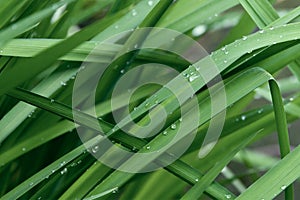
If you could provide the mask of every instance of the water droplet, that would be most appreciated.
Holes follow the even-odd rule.
[[[261,114],[264,110],[265,109],[260,109],[259,111],[258,109],[258,114]]]
[[[123,69],[119,72],[122,74],[124,74],[125,70]]]
[[[244,115],[242,115],[241,118],[241,120],[244,120],[242,121],[246,120],[246,116]]]
[[[53,103],[56,101],[53,99],[51,99],[50,102]]]
[[[192,35],[195,37],[196,37],[200,36],[206,32],[207,28],[207,26],[205,25],[199,25],[195,27],[192,31]]]
[[[161,133],[165,136],[167,135],[167,131],[163,131],[165,132]]]
[[[97,145],[92,148],[92,153],[97,153],[98,149],[99,151],[99,146]]]
[[[214,16],[217,17],[218,17],[218,13],[215,13]]]
[[[139,108],[136,107],[134,107],[133,110],[135,111]]]
[[[67,85],[66,82],[62,81],[60,82],[61,86],[66,86]]]
[[[262,34],[264,33],[264,30],[260,30],[259,33]]]
[[[231,194],[227,194],[226,193],[225,198],[230,199],[232,197]]]
[[[150,106],[150,103],[148,101],[145,105],[146,108]]]
[[[82,162],[82,160],[80,160],[76,162],[78,163],[76,164],[81,164]]]
[[[134,8],[132,11],[132,16],[136,16],[137,14],[137,12]]]
[[[153,3],[155,3],[151,0],[149,0],[148,3],[149,6],[153,6]]]
[[[286,185],[284,185],[280,187],[281,190],[285,190],[286,189]]]
[[[3,53],[3,51],[4,50],[0,49],[0,53]]]
[[[239,120],[239,118],[236,118],[235,121],[238,122]]]
[[[26,150],[25,146],[24,148],[23,146],[22,151],[25,152]]]
[[[288,99],[290,100],[288,101],[294,101],[294,98],[292,97]]]
[[[67,163],[64,161],[60,163],[60,166],[63,166]]]
[[[179,118],[179,120],[181,123],[183,119],[181,118]]]
[[[68,168],[64,168],[60,173],[62,174],[60,175],[66,174],[68,170],[66,169]]]
[[[173,130],[175,130],[177,128],[176,124],[172,124],[170,128]]]
[[[12,30],[16,30],[17,29],[17,25],[13,24],[15,25],[12,25]]]
[[[247,40],[247,36],[243,36],[242,39],[243,41]]]
[[[189,77],[189,82],[193,82],[194,80],[198,78],[198,76],[194,75]]]
[[[197,178],[196,177],[195,182],[198,182],[200,180]]]
[[[117,25],[114,26],[116,30],[117,29],[120,27]]]
[[[149,149],[152,147],[148,146],[146,148],[147,150],[151,150]]]
[[[134,145],[132,148],[132,151],[136,151],[137,149]]]
[[[29,185],[29,186],[33,186],[33,182],[32,181]]]
[[[274,30],[274,27],[270,27],[269,30]]]
[[[225,59],[223,62],[226,64],[228,61]]]
[[[283,35],[278,36],[281,38],[283,38]]]
[[[136,50],[138,48],[138,44],[135,44],[134,47]]]

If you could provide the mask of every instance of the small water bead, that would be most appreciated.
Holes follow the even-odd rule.
[[[261,109],[259,111],[258,109],[258,114],[264,113],[262,112],[265,110]]]
[[[242,121],[246,120],[246,116],[244,115],[242,115],[241,118],[241,120],[244,120]]]
[[[51,99],[50,102],[53,103],[56,101],[53,99]]]
[[[99,145],[98,147],[97,145],[92,148],[92,153],[97,153],[98,149],[99,151]]]
[[[134,47],[136,50],[138,48],[138,44],[135,44]]]
[[[196,26],[192,31],[192,35],[195,37],[198,37],[205,33],[207,29],[207,26],[205,25],[200,25]]]
[[[33,186],[33,182],[32,181],[29,185],[29,186]]]
[[[294,101],[294,98],[292,97],[288,99],[290,100],[288,101]]]
[[[151,0],[149,0],[148,3],[149,6],[153,6],[154,2]]]
[[[287,186],[285,185],[284,185],[280,187],[281,190],[285,190]]]
[[[283,35],[278,36],[281,38],[283,38]]]
[[[63,166],[67,163],[64,161],[60,163],[60,166]]]
[[[26,150],[25,146],[24,148],[23,146],[22,151],[25,152]]]
[[[172,124],[170,128],[173,130],[175,130],[177,128],[176,124]]]
[[[179,120],[181,123],[183,119],[181,118],[179,118]]]
[[[161,134],[165,136],[167,135],[167,131],[165,131]]]
[[[231,194],[227,194],[226,193],[225,198],[230,199],[232,197]]]
[[[259,32],[260,34],[264,33],[264,30],[260,30]]]
[[[134,8],[132,11],[132,16],[136,16],[137,14],[137,12]]]
[[[192,82],[200,76],[192,75],[194,76],[190,76],[188,80],[190,81],[188,82]]]
[[[60,173],[62,174],[60,175],[66,174],[68,170],[66,169],[68,168],[64,168]]]
[[[61,86],[66,86],[67,85],[66,82],[62,81],[60,82]]]
[[[124,74],[125,70],[123,69],[119,72],[122,74]]]
[[[195,182],[198,182],[200,180],[197,178],[196,177]]]
[[[115,25],[114,28],[117,29],[120,27],[117,25]]]
[[[146,148],[147,150],[151,150],[149,149],[152,147],[148,146]]]
[[[274,27],[270,27],[269,30],[274,30]]]
[[[243,41],[247,40],[247,36],[243,36],[242,39]]]
[[[229,62],[225,59],[223,62],[224,62],[225,64]]]

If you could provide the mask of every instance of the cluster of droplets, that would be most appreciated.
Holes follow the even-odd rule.
[[[92,147],[91,151],[93,152],[91,153],[95,153],[94,154],[98,152],[99,148],[99,146],[98,145],[94,145],[96,146]]]
[[[200,75],[198,71],[196,70],[194,66],[190,65],[188,69],[183,73],[183,76],[190,82],[192,82],[197,79]]]
[[[59,174],[63,175],[67,173],[69,171],[67,170],[69,169],[65,168],[59,172],[61,173]]]
[[[28,118],[34,117],[33,116],[33,115],[35,112],[35,110],[33,110],[28,114]]]
[[[131,14],[133,15],[131,16],[137,16],[138,13],[137,12],[135,9],[133,9]]]

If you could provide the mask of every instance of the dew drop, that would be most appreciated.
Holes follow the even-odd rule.
[[[247,36],[243,36],[242,40],[244,41],[247,40]]]
[[[190,81],[188,82],[193,82],[194,80],[198,78],[198,76],[194,75],[195,76],[190,76],[188,80]]]
[[[53,103],[56,101],[53,99],[51,99],[50,102]]]
[[[149,149],[152,147],[148,146],[146,148],[147,150],[151,150]]]
[[[281,38],[283,38],[283,35],[278,36]]]
[[[286,185],[284,185],[280,187],[281,190],[285,190],[286,189]]]
[[[26,150],[25,146],[24,148],[23,146],[22,151],[25,152]]]
[[[136,50],[138,48],[138,44],[135,44],[134,47]]]
[[[226,193],[225,198],[230,199],[231,198],[231,194],[227,194]]]
[[[120,27],[117,25],[115,25],[114,28],[117,29]]]
[[[223,62],[226,64],[228,61],[225,59]]]
[[[99,146],[97,145],[92,148],[92,153],[97,153],[98,149],[99,151]]]
[[[264,30],[260,30],[259,33],[262,34],[264,33]]]
[[[288,99],[290,100],[288,101],[294,101],[294,98],[292,97]]]
[[[197,178],[196,177],[195,182],[198,182],[200,180]]]
[[[132,11],[132,16],[136,16],[137,14],[137,12],[134,8]]]
[[[197,26],[192,30],[192,34],[194,37],[198,37],[205,33],[207,29],[207,26],[203,25],[199,25]]]
[[[274,27],[270,27],[269,30],[274,30]]]
[[[61,86],[66,86],[67,85],[66,82],[62,81],[60,82]]]
[[[258,114],[259,114],[263,113],[263,109],[259,109],[261,110],[258,110]]]
[[[172,130],[175,130],[177,128],[176,124],[172,124],[171,127]]]
[[[125,70],[123,69],[119,72],[122,74],[124,74]]]
[[[60,173],[62,174],[60,175],[66,174],[68,170],[66,169],[68,168],[64,168]]]
[[[151,0],[149,0],[148,3],[149,6],[153,6],[153,3],[155,3]]]
[[[167,131],[165,131],[161,134],[165,136],[167,135]]]
[[[181,123],[183,119],[181,118],[179,118],[179,120]]]
[[[33,186],[33,182],[30,182],[29,186]]]
[[[242,115],[241,118],[241,120],[244,120],[242,121],[246,120],[246,116],[244,115]]]

